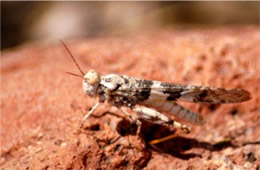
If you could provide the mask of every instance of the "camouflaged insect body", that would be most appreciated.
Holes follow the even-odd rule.
[[[101,76],[101,80],[96,82],[95,87],[97,87],[96,94],[99,98],[101,103],[106,101],[110,104],[119,108],[123,107],[127,107],[131,109],[140,111],[140,109],[133,109],[140,105],[155,109],[158,111],[166,112],[172,114],[180,119],[196,124],[202,124],[206,121],[198,114],[188,110],[181,106],[176,103],[177,100],[181,100],[190,102],[211,103],[232,103],[245,101],[250,99],[250,94],[246,91],[239,89],[227,89],[211,87],[198,86],[175,84],[148,80],[126,76],[124,75],[122,76],[114,74],[110,74],[102,77]],[[97,77],[98,73],[92,70],[88,73],[89,75],[93,74],[93,77]],[[88,81],[83,80],[83,86],[89,86]],[[147,118],[147,115],[141,115],[142,118]],[[160,119],[160,116],[156,115],[156,119]],[[86,88],[84,92],[89,93]]]
[[[62,40],[61,42],[70,55],[73,61],[81,73],[83,78],[83,89],[85,93],[91,97],[99,97],[99,102],[95,104],[89,112],[85,115],[80,127],[84,124],[85,120],[97,109],[100,103],[107,102],[111,105],[116,107],[136,122],[141,118],[158,124],[176,127],[187,133],[190,132],[190,127],[174,120],[173,120],[160,112],[169,113],[182,120],[199,125],[205,123],[205,122],[202,116],[183,107],[175,102],[179,100],[198,103],[210,103],[214,104],[225,103],[234,103],[248,101],[251,97],[250,93],[241,89],[229,89],[210,87],[187,85],[176,84],[157,81],[148,80],[126,76],[125,75],[121,76],[116,74],[111,74],[104,76],[100,76],[94,69],[85,74],[84,73],[79,66],[68,48]],[[137,114],[138,118],[124,110],[124,108],[128,108],[132,110]]]

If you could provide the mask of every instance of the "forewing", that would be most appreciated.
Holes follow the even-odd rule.
[[[185,89],[181,94],[180,100],[188,101],[192,102],[207,103],[219,104],[220,103],[234,103],[243,102],[248,100],[252,98],[251,97],[250,93],[242,89],[229,89],[219,88],[209,87],[195,86],[191,86],[191,88],[189,89]]]
[[[142,94],[146,94],[146,100],[153,99],[172,101],[180,100],[184,101],[200,103],[211,103],[215,104],[222,103],[234,103],[246,101],[252,98],[249,92],[242,89],[229,89],[210,87],[200,86],[186,85],[167,83],[156,81],[149,81],[149,87],[146,82],[145,87],[141,84],[127,88],[120,89],[121,91],[128,92],[135,92],[136,96],[141,96]]]

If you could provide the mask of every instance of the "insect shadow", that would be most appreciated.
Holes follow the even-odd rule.
[[[233,145],[230,140],[223,141],[213,144],[204,141],[200,141],[194,138],[190,138],[181,136],[177,136],[167,141],[155,145],[157,149],[148,145],[150,141],[174,134],[176,131],[168,127],[155,124],[148,122],[144,120],[141,120],[142,122],[141,132],[140,132],[139,136],[146,145],[146,149],[151,149],[157,152],[173,155],[172,156],[185,160],[196,157],[202,157],[201,154],[195,153],[186,153],[184,152],[195,148],[199,148],[212,151],[219,151],[228,147],[236,148],[237,146]],[[122,119],[117,125],[116,129],[122,138],[129,135],[136,135],[137,129],[138,128],[136,124],[117,114],[112,112],[105,112],[99,116],[93,115],[94,117],[99,118],[107,114],[118,117],[121,117]]]
[[[197,140],[196,138],[192,138],[186,137],[179,135],[177,135],[177,136],[169,140],[156,144],[156,148],[155,150],[159,149],[160,152],[172,155],[172,156],[185,160],[196,157],[202,157],[202,155],[198,153],[184,153],[192,149],[199,148],[212,151],[219,151],[228,147],[232,147],[233,148],[238,147],[231,143],[231,140],[222,141],[215,144],[212,144],[208,142],[202,141]],[[177,132],[175,130],[171,130],[169,127],[157,125],[158,124],[152,124],[148,122],[145,123],[143,123],[142,129],[142,133],[144,140],[144,141],[148,142],[152,140],[162,138],[173,134]],[[150,148],[154,149],[153,147]]]

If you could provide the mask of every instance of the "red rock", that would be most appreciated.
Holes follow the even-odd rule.
[[[2,55],[1,72],[1,165],[1,169],[24,169],[28,168],[35,169],[69,169],[96,168],[100,167],[105,169],[126,168],[140,168],[147,167],[147,169],[174,168],[184,169],[189,168],[209,168],[213,165],[217,167],[222,166],[214,163],[213,156],[218,156],[222,158],[237,151],[233,144],[243,151],[243,146],[252,145],[251,153],[259,151],[260,130],[256,130],[260,125],[259,102],[260,66],[260,34],[259,27],[253,27],[177,30],[172,30],[144,33],[127,37],[115,37],[86,40],[65,41],[84,71],[94,69],[103,75],[111,73],[124,74],[132,76],[175,83],[215,86],[229,88],[242,88],[251,92],[253,98],[247,102],[237,104],[214,106],[186,103],[181,103],[194,111],[200,112],[207,119],[207,124],[200,127],[194,126],[191,134],[173,139],[157,145],[163,152],[154,151],[150,146],[142,147],[142,141],[133,134],[128,144],[128,135],[120,137],[117,141],[112,141],[119,135],[114,126],[123,119],[110,114],[98,118],[91,116],[85,125],[89,127],[80,135],[74,133],[81,121],[85,112],[90,108],[93,101],[82,92],[81,79],[65,74],[66,71],[78,73],[77,69],[60,43],[51,45],[31,44],[4,51]],[[150,140],[159,130],[164,130],[163,136],[174,132],[170,130],[147,124],[143,130],[144,141]],[[232,160],[236,167],[248,166],[241,156],[233,156]],[[101,115],[108,110],[115,112],[110,106],[104,105],[94,115]],[[214,145],[220,139],[224,140],[227,135],[231,138],[231,142]],[[227,147],[231,148],[228,154],[222,150]],[[249,164],[257,164],[260,158],[256,157],[255,161]],[[251,134],[247,133],[249,128]]]

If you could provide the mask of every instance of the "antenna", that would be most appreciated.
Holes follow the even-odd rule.
[[[85,78],[83,76],[73,73],[69,72],[65,72],[65,73],[78,77]]]
[[[65,43],[61,40],[60,40],[63,45],[70,55],[73,61],[78,68],[82,75],[84,76],[84,72],[83,72],[78,64],[70,51]]]

